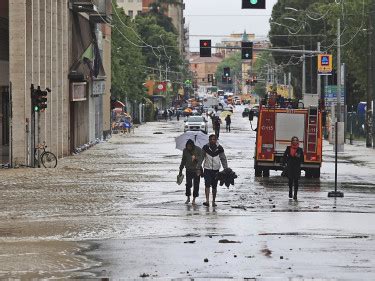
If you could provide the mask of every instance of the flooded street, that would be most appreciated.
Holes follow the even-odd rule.
[[[241,106],[234,114],[231,133],[225,133],[223,126],[219,141],[225,150],[229,165],[239,176],[233,187],[218,186],[217,208],[203,206],[204,184],[202,179],[197,206],[185,205],[185,186],[175,184],[182,152],[175,148],[174,138],[183,132],[183,121],[156,122],[142,125],[129,135],[115,135],[107,142],[103,142],[82,153],[61,160],[56,169],[0,169],[0,278],[44,278],[105,277],[134,279],[142,277],[167,278],[276,278],[285,279],[293,277],[347,279],[373,279],[375,275],[375,225],[371,222],[375,221],[375,151],[362,147],[345,145],[345,153],[339,156],[339,187],[345,194],[344,198],[328,198],[326,194],[334,189],[334,156],[332,146],[325,143],[324,151],[325,157],[320,180],[302,178],[298,201],[288,200],[287,179],[280,176],[280,172],[271,172],[270,178],[255,178],[253,166],[255,132],[251,131],[248,120],[241,116]]]

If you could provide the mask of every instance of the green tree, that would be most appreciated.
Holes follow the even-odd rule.
[[[125,15],[124,11],[115,6],[114,9],[116,9],[113,16],[113,20],[112,24],[115,26],[112,30],[112,51],[111,55],[112,61],[112,83],[111,87],[112,91],[112,95],[122,100],[126,97],[131,101],[140,101],[144,95],[144,89],[143,84],[147,75],[141,66],[145,64],[145,60],[142,53],[137,36],[134,31],[136,27],[129,17]]]
[[[279,0],[277,4],[274,6],[272,14],[270,35],[271,42],[274,47],[300,48],[303,44],[307,49],[316,49],[317,42],[321,42],[322,50],[333,54],[336,59],[337,39],[337,19],[341,18],[341,47],[342,57],[341,61],[347,65],[348,69],[348,88],[351,94],[356,94],[358,99],[364,96],[367,85],[367,77],[366,73],[367,59],[367,18],[371,0],[357,1],[353,0],[343,1],[315,0],[297,1],[299,0]],[[276,63],[290,65],[285,68],[286,71],[291,71],[294,78],[293,85],[298,92],[301,92],[301,60],[298,64],[298,56],[295,57],[277,54],[274,54]],[[317,64],[315,55],[311,60],[308,56],[306,62],[307,76],[306,83],[307,91],[316,92],[316,68]],[[310,79],[312,82],[312,89],[310,89]],[[287,8],[292,6],[295,10]],[[310,74],[312,69],[312,77]]]

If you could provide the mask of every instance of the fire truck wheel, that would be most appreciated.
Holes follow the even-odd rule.
[[[261,167],[260,169],[257,165],[255,168],[255,177],[261,177],[262,176],[262,172]]]
[[[306,169],[305,172],[305,177],[308,178],[312,178],[312,174],[313,174],[311,169]]]
[[[317,169],[312,169],[312,177],[315,178],[320,178],[320,169],[319,168]]]
[[[269,177],[270,175],[270,170],[268,169],[264,169],[263,172],[263,177]]]

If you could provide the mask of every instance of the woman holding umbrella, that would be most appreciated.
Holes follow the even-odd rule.
[[[186,143],[185,149],[183,150],[183,154],[179,170],[180,170],[179,175],[182,175],[182,171],[185,166],[186,170],[186,191],[185,195],[187,196],[186,204],[190,203],[191,188],[194,184],[193,193],[193,197],[192,204],[195,205],[195,200],[199,195],[199,188],[201,172],[202,168],[201,167],[203,159],[202,152],[201,148],[195,145],[193,139],[188,139]]]

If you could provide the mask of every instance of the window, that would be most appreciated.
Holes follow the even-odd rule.
[[[142,11],[140,10],[138,10],[137,13],[137,15],[141,15]]]
[[[133,17],[133,10],[129,10],[128,12],[128,16],[131,17]]]

